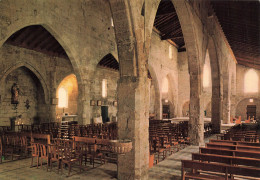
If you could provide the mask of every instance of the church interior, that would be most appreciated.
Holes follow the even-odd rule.
[[[54,0],[0,0],[0,179],[6,180],[15,179],[146,179],[260,179],[260,47],[260,0],[239,1],[235,0],[70,0],[63,1]]]

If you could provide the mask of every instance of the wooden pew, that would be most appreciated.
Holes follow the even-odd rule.
[[[242,150],[249,151],[260,152],[260,147],[254,146],[250,146],[234,145],[223,144],[219,143],[220,144],[214,143],[206,143],[206,147],[213,148],[227,149],[232,150]]]
[[[210,139],[210,143],[216,143],[227,144],[236,145],[251,146],[259,146],[260,148],[260,143],[252,142],[248,142],[236,141],[226,140],[222,140]]]
[[[256,168],[243,166],[234,166],[216,163],[209,163],[196,161],[188,160],[182,160],[182,179],[229,179],[228,175],[236,175],[254,177],[260,177],[260,168]],[[211,172],[220,173],[222,174],[217,174],[211,175],[198,173],[198,170],[206,171]],[[187,174],[186,170],[187,168],[193,170]]]
[[[209,154],[214,154],[230,156],[244,157],[260,159],[260,152],[245,151],[235,150],[218,149],[214,148],[208,148],[200,147],[199,149],[200,153]]]
[[[247,166],[260,167],[260,159],[252,158],[241,157],[227,156],[211,154],[205,154],[193,153],[192,156],[192,160],[196,160],[210,162],[214,162],[223,163],[231,165],[243,165]]]

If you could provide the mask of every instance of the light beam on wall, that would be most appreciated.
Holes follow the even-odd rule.
[[[58,107],[61,108],[67,108],[68,106],[68,93],[65,88],[61,87],[60,89],[59,87],[58,94]]]

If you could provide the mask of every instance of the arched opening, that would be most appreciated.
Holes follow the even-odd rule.
[[[244,76],[244,92],[247,93],[257,93],[258,91],[259,83],[259,79],[258,75],[254,69],[251,69],[247,71]]]
[[[236,108],[236,112],[235,114],[237,118],[240,116],[242,121],[246,120],[250,118],[251,119],[255,119],[255,120],[260,118],[260,99],[258,98],[245,98],[238,102]]]
[[[94,93],[91,95],[93,100],[96,100],[97,104],[91,107],[92,111],[93,122],[96,123],[117,122],[117,114],[118,110],[117,103],[117,83],[119,79],[119,64],[117,59],[110,53],[106,55],[98,62],[96,71],[95,76],[93,79],[97,85],[97,86],[93,87],[96,89],[97,93]]]
[[[77,100],[78,102],[78,84],[76,76],[74,74],[70,74],[72,75],[69,75],[62,80],[58,86],[57,91],[56,97],[58,98],[58,104],[56,108],[56,113],[58,117],[60,117],[64,114],[62,113],[66,113],[69,115],[77,115],[78,113]]]
[[[210,88],[211,86],[211,74],[212,74],[211,70],[210,59],[209,55],[208,50],[206,52],[205,61],[203,69],[203,85],[204,91],[206,88]]]
[[[56,84],[60,79],[64,77],[64,74],[74,73],[74,69],[68,56],[64,49],[61,45],[52,34],[41,25],[30,25],[32,26],[27,26],[17,31],[10,36],[2,47],[3,51],[8,51],[12,52],[7,63],[7,64],[11,69],[15,66],[22,64],[31,67],[31,68],[42,84],[45,95],[45,101],[46,105],[45,109],[49,109],[45,115],[44,122],[49,122],[56,121],[57,115],[55,106],[51,106],[56,104]],[[80,103],[80,101],[76,101],[76,103]]]
[[[2,102],[0,105],[0,116],[2,117],[0,123],[1,126],[10,126],[14,129],[14,125],[18,125],[25,124],[23,125],[39,124],[40,122],[44,122],[48,119],[48,115],[46,115],[46,111],[45,96],[43,88],[41,83],[35,74],[30,70],[23,66],[17,68],[12,71],[6,76],[4,80],[5,86],[4,94],[2,94]],[[16,86],[15,90],[17,99],[13,103],[13,87]]]

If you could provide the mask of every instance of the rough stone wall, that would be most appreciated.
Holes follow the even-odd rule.
[[[150,72],[154,72],[155,73],[151,73],[152,77],[152,82],[153,88],[159,88],[159,90],[158,90],[160,94],[156,94],[154,89],[150,94],[155,96],[151,99],[155,102],[154,103],[150,103],[150,106],[154,105],[154,107],[150,107],[150,110],[154,109],[154,112],[150,112],[153,113],[161,111],[162,111],[162,106],[158,105],[158,103],[169,104],[170,104],[170,116],[172,117],[176,117],[177,115],[178,97],[178,67],[177,63],[178,55],[177,48],[172,45],[168,42],[166,41],[162,41],[157,33],[153,31],[152,35],[151,44],[150,54],[148,62]],[[162,92],[163,80],[166,76],[167,77],[169,81],[169,90],[167,94],[163,94]],[[168,103],[162,102],[158,102],[162,100],[162,99],[166,99],[170,102]],[[170,59],[169,54],[170,48],[172,52],[172,56]],[[158,82],[157,86],[155,83]],[[156,81],[154,80],[156,77]],[[160,108],[160,110],[157,109]]]
[[[37,91],[42,92],[42,95],[36,98],[42,100],[41,105],[35,105],[36,109],[29,117],[30,118],[39,117],[41,122],[48,122],[51,120],[50,113],[45,113],[50,111],[50,95],[54,89],[58,87],[51,88],[54,80],[51,75],[51,71],[55,71],[57,79],[63,79],[66,74],[73,72],[71,64],[67,59],[52,57],[46,55],[41,53],[23,48],[17,47],[6,44],[0,48],[0,70],[1,74],[0,75],[1,85],[0,89],[1,95],[1,100],[0,105],[2,105],[1,111],[4,109],[3,106],[6,106],[8,101],[4,100],[10,91],[10,84],[6,84],[6,80],[9,78],[8,76],[15,72],[17,68],[21,67],[25,67],[32,72],[26,76],[26,71],[21,69],[18,73],[25,73],[21,77],[25,76],[23,81],[17,74],[15,76],[19,77],[16,81],[21,84],[22,90],[27,88],[31,86],[33,87],[32,82],[37,83],[37,89],[30,89],[31,94],[37,94]],[[25,93],[23,99],[22,104],[24,104],[25,99],[29,99],[30,102],[32,98],[32,107],[29,110],[33,109],[34,105],[33,104],[37,104],[37,101],[34,101],[35,98],[30,97],[30,93]],[[23,116],[21,120],[25,119],[26,123],[32,123],[34,120],[28,121],[28,117]],[[12,112],[11,114],[5,114],[5,119],[13,116]],[[29,76],[35,77],[30,80]],[[6,119],[4,120],[6,123]]]
[[[10,118],[12,118],[17,117],[17,119],[22,119],[18,122],[21,124],[31,124],[38,114],[37,110],[41,104],[38,102],[38,98],[40,95],[41,90],[40,92],[38,85],[35,78],[29,70],[23,67],[20,67],[9,74],[5,80],[6,87],[5,88],[5,95],[3,96],[3,100],[0,106],[0,126],[10,126]],[[15,82],[19,85],[19,98],[18,96],[19,103],[16,107],[16,109],[14,104],[11,104],[11,88]],[[25,103],[28,99],[29,100],[29,104],[30,106],[28,110],[25,105]],[[18,118],[19,115],[20,118]]]
[[[181,52],[179,53],[178,54],[178,80],[179,78],[178,85],[178,94],[179,104],[178,113],[178,117],[181,117],[185,115],[186,118],[187,116],[187,112],[189,108],[189,106],[186,102],[190,101],[190,80],[188,68],[188,64],[187,53],[185,52]]]
[[[93,85],[90,96],[91,96],[91,100],[95,100],[96,101],[101,100],[102,102],[102,106],[108,106],[108,117],[110,118],[110,122],[112,120],[112,116],[117,116],[117,106],[114,105],[114,102],[117,101],[117,83],[119,79],[119,72],[115,70],[110,69],[106,68],[98,67],[97,66],[95,75],[93,78]],[[94,105],[96,106],[91,106],[92,112],[92,120],[96,117],[100,117],[101,115],[101,106]],[[107,79],[107,97],[105,98],[102,97],[102,81],[103,79]]]
[[[54,1],[50,0],[44,1],[37,1],[29,3],[25,0],[11,0],[9,1],[0,1],[0,24],[1,28],[0,39],[0,46],[15,32],[24,27],[30,25],[40,24],[50,32],[55,37],[65,50],[69,57],[75,73],[77,77],[79,85],[79,111],[81,122],[85,124],[90,122],[90,117],[88,112],[90,111],[90,99],[89,86],[91,83],[91,77],[95,74],[96,66],[100,59],[105,55],[109,53],[116,54],[115,36],[113,27],[111,25],[111,13],[108,1],[104,0],[86,1]]]

